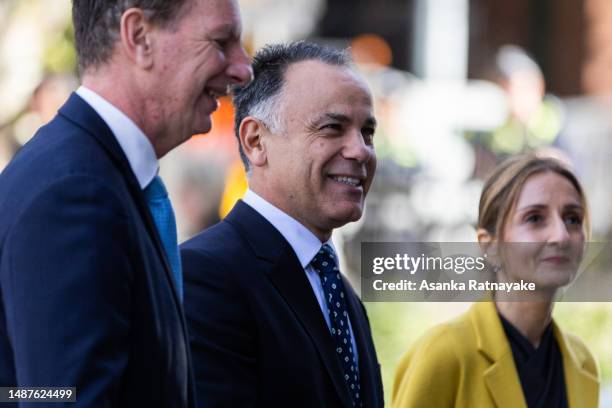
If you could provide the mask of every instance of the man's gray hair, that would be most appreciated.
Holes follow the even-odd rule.
[[[164,26],[173,22],[184,13],[189,11],[187,4],[192,5],[195,0],[73,0],[72,13],[76,47],[79,63],[79,69],[82,74],[86,68],[98,66],[110,60],[115,43],[119,39],[120,23],[123,13],[130,8],[135,7],[142,9],[150,22]]]
[[[280,133],[284,128],[284,122],[282,121],[280,109],[281,109],[281,103],[283,90],[278,92],[278,93],[260,101],[250,109],[248,116],[254,117],[260,120],[268,129],[271,133]]]
[[[240,156],[248,173],[250,169],[249,163],[239,139],[239,129],[242,122],[248,115],[260,120],[272,133],[280,133],[284,128],[284,121],[282,117],[282,106],[284,83],[284,75],[290,65],[300,62],[310,60],[320,61],[331,65],[351,67],[353,63],[349,53],[345,50],[340,50],[317,44],[303,41],[284,44],[272,44],[264,47],[255,54],[253,61],[254,80],[247,86],[235,88],[233,101],[235,108],[235,133],[239,143]]]

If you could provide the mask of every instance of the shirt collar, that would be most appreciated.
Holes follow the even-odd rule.
[[[290,245],[296,254],[303,268],[307,267],[323,245],[319,239],[309,230],[299,222],[261,197],[251,190],[249,188],[242,200],[256,211],[276,228]],[[336,252],[331,239],[326,242]]]
[[[126,157],[133,172],[141,188],[144,189],[152,180],[158,172],[158,163],[153,146],[149,140],[139,127],[125,114],[101,96],[86,87],[81,85],[75,92],[93,108],[109,127],[114,135]]]

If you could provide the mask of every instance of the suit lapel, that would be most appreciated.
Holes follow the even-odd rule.
[[[493,301],[476,302],[470,310],[470,319],[476,335],[479,352],[492,363],[483,374],[484,380],[492,398],[498,408],[526,408],[526,404],[511,350]]]
[[[129,192],[140,214],[149,235],[153,241],[157,252],[165,270],[166,277],[173,290],[175,302],[181,312],[180,301],[170,266],[160,237],[151,215],[139,184],[132,170],[126,157],[111,130],[94,109],[74,92],[58,113],[84,130],[98,142],[123,175]]]
[[[564,374],[567,392],[568,403],[570,408],[577,407],[598,407],[599,381],[595,376],[584,368],[586,357],[580,354],[579,351],[573,348],[571,343],[564,333],[563,333],[553,321],[553,331],[556,338],[563,358]]]
[[[303,268],[290,245],[274,227],[257,212],[240,200],[225,220],[238,228],[253,249],[258,258],[270,263],[267,274],[272,284],[292,310],[312,340],[327,370],[344,406],[352,406],[351,399],[348,387],[343,379],[342,369],[335,351],[335,346],[320,308]]]
[[[380,405],[378,397],[378,386],[379,382],[378,375],[378,362],[373,360],[372,356],[375,356],[375,351],[369,330],[369,326],[368,321],[358,298],[347,279],[343,277],[344,284],[347,294],[347,303],[349,315],[354,337],[357,344],[359,363],[359,369],[361,384],[362,398],[366,407],[375,407]]]
[[[288,248],[269,274],[269,279],[292,309],[307,331],[316,347],[345,406],[350,406],[350,396],[338,358],[335,351],[335,346],[319,305],[313,293],[312,289],[300,264],[292,249]]]

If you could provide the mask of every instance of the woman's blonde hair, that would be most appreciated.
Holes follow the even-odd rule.
[[[480,198],[477,228],[486,230],[489,234],[502,240],[505,224],[527,178],[537,173],[548,172],[554,172],[566,178],[574,186],[580,197],[581,203],[584,209],[584,219],[583,224],[586,237],[590,237],[590,219],[586,197],[580,183],[571,169],[559,160],[549,157],[540,157],[533,153],[529,153],[511,157],[496,167],[486,181]]]

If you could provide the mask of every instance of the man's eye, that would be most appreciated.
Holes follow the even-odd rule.
[[[226,48],[228,44],[228,40],[226,39],[214,39],[216,40],[212,40],[219,49],[224,49]]]
[[[372,141],[375,133],[375,129],[371,127],[366,127],[362,129],[362,133],[363,137],[367,144],[371,144]]]
[[[342,130],[342,125],[341,125],[337,123],[330,123],[332,124],[327,124],[322,127],[322,129],[326,129],[331,130],[338,131]]]

